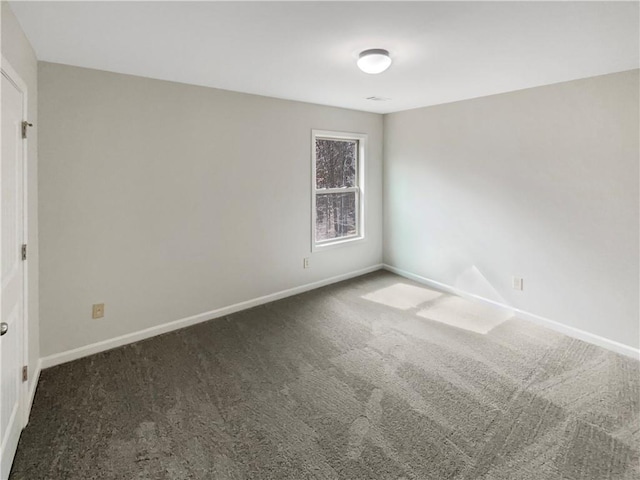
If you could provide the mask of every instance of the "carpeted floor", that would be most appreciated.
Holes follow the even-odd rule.
[[[639,479],[639,362],[516,319],[486,318],[479,333],[473,330],[474,318],[492,317],[491,310],[481,309],[481,316],[452,296],[442,295],[382,271],[43,371],[28,428],[22,434],[11,480],[170,479],[394,479],[574,480]]]

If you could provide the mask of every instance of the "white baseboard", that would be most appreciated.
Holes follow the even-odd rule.
[[[640,359],[640,350],[632,347],[588,332],[577,328],[565,325],[556,321],[552,320],[489,299],[460,290],[452,286],[394,267],[390,265],[384,264],[384,269],[401,276],[415,281],[439,290],[472,300],[481,301],[514,312],[518,318],[521,318],[566,335],[610,350],[636,359]]]
[[[235,304],[145,329],[81,347],[41,358],[39,367],[45,369],[97,353],[115,348],[200,323],[281,299],[369,273],[383,268],[382,264],[378,264],[363,269],[281,291]]]

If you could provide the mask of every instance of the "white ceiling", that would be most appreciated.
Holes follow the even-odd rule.
[[[11,6],[41,60],[289,99],[383,113],[443,103],[636,68],[639,64],[639,3],[633,2],[216,2],[45,2],[11,2]],[[367,75],[358,70],[355,63],[359,51],[370,48],[386,48],[395,60],[389,71],[379,75]],[[370,96],[391,98],[383,103],[365,99]]]

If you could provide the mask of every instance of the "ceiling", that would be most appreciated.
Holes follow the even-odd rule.
[[[456,101],[630,69],[639,67],[639,3],[633,2],[127,2],[12,2],[11,5],[40,60],[269,96],[382,113]],[[355,64],[359,51],[371,48],[389,49],[394,61],[390,69],[379,76],[360,73]],[[366,100],[372,96],[390,98],[386,101]]]

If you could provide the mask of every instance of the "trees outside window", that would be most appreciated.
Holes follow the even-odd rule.
[[[314,131],[313,136],[313,203],[312,208],[314,241],[312,245],[316,248],[363,238],[362,212],[363,198],[362,176],[366,136],[362,135]]]

